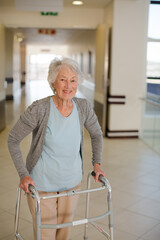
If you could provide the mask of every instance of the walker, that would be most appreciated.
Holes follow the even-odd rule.
[[[32,197],[36,199],[36,240],[41,240],[41,230],[42,228],[47,229],[58,229],[68,227],[72,227],[84,224],[84,235],[83,239],[88,240],[88,224],[90,224],[97,229],[100,233],[104,235],[105,238],[109,240],[113,240],[113,219],[112,198],[112,192],[111,187],[109,182],[106,178],[101,175],[99,176],[99,180],[101,184],[101,186],[96,188],[91,188],[91,176],[95,176],[95,172],[92,172],[88,174],[87,183],[87,189],[83,190],[75,191],[70,191],[66,193],[59,194],[47,196],[39,197],[38,191],[36,190],[34,186],[30,185],[29,188],[30,192],[32,193]],[[61,224],[41,224],[41,199],[47,199],[57,197],[70,196],[77,195],[80,194],[86,194],[86,203],[85,218],[83,219],[78,220]],[[89,217],[90,194],[90,193],[98,191],[102,191],[100,190],[106,190],[107,192],[107,210],[104,214],[97,216],[93,217]],[[19,218],[20,208],[21,194],[21,190],[19,187],[17,190],[16,208],[15,211],[15,232],[14,239],[16,240],[18,239],[23,240],[22,236],[18,233]],[[94,222],[100,220],[107,217],[108,217],[108,232],[104,230],[100,227]]]

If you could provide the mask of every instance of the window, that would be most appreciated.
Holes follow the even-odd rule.
[[[160,95],[160,24],[159,26],[160,20],[160,1],[151,1],[150,7],[149,10],[149,17],[148,32],[148,36],[147,55],[147,93],[150,94],[156,95]]]
[[[48,68],[51,61],[55,58],[60,58],[63,56],[53,54],[49,54],[41,53],[39,54],[31,54],[29,58],[29,61],[27,66],[27,70],[28,74],[27,77],[31,80],[46,80],[47,78],[48,72]]]

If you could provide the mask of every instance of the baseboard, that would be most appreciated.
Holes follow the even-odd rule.
[[[137,130],[118,130],[110,131],[112,130],[107,130],[106,136],[109,138],[138,138],[139,136],[139,131]]]
[[[8,101],[9,100],[13,100],[14,99],[13,95],[6,95],[6,100]]]

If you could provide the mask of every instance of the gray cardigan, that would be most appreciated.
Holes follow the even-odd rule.
[[[44,139],[49,116],[50,108],[50,96],[43,99],[33,102],[27,109],[20,117],[18,121],[11,131],[8,138],[8,145],[10,153],[16,168],[21,179],[22,177],[28,176],[39,159],[43,149]],[[92,149],[92,164],[99,163],[101,162],[102,154],[102,143],[103,141],[102,132],[96,116],[90,104],[87,100],[80,98],[73,98],[76,104],[78,110],[80,123],[81,135],[81,155],[83,160],[83,148],[84,130],[84,126],[88,131],[91,137]],[[31,145],[26,161],[26,167],[23,160],[22,155],[20,148],[20,143],[27,135],[31,133],[32,131],[32,141]]]

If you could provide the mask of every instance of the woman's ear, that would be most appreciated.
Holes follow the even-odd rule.
[[[52,88],[55,89],[55,83],[52,83]]]

